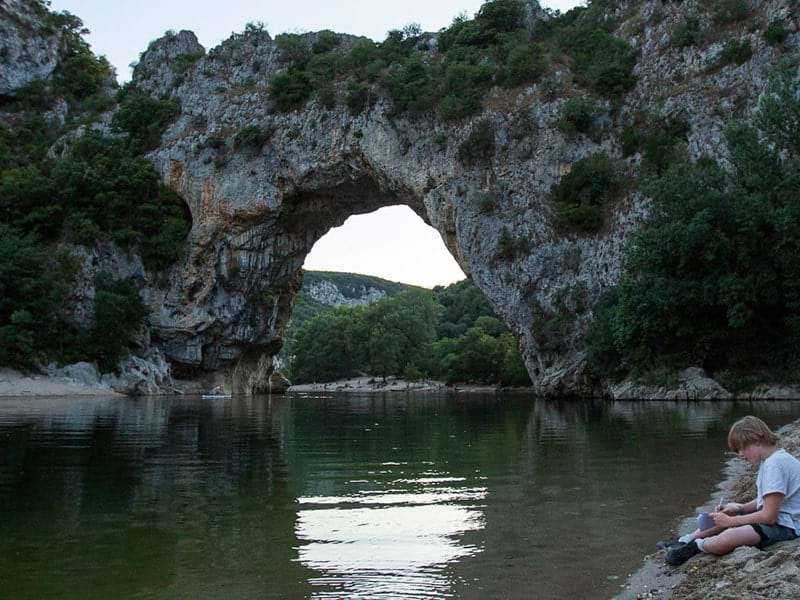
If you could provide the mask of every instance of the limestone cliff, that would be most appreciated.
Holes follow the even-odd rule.
[[[13,95],[20,88],[34,81],[48,78],[56,68],[63,46],[60,32],[50,29],[46,21],[47,12],[42,6],[22,0],[3,0],[0,4],[0,57],[0,96]]]
[[[613,207],[600,234],[566,234],[556,227],[550,192],[576,161],[600,150],[620,158],[622,125],[632,113],[643,110],[670,116],[684,111],[689,124],[688,151],[693,160],[705,155],[725,161],[726,150],[721,131],[731,118],[748,119],[764,89],[768,72],[784,52],[798,46],[797,10],[790,0],[750,1],[746,22],[720,28],[700,43],[684,47],[670,42],[675,28],[689,16],[707,25],[712,20],[705,1],[628,0],[610,3],[615,32],[636,51],[635,86],[616,103],[602,101],[607,109],[595,136],[565,134],[557,125],[566,99],[585,93],[566,60],[555,62],[537,84],[494,90],[484,99],[479,115],[447,123],[431,115],[411,118],[396,114],[389,99],[380,95],[365,111],[355,115],[341,104],[328,108],[314,98],[295,111],[279,112],[267,91],[272,77],[288,67],[271,35],[253,26],[206,53],[192,32],[171,33],[148,46],[134,72],[133,85],[154,96],[168,95],[180,101],[182,112],[149,155],[166,184],[186,200],[193,219],[188,256],[166,274],[168,285],[147,287],[152,339],[179,372],[227,371],[237,391],[265,390],[273,356],[278,352],[301,282],[303,261],[317,239],[352,215],[405,203],[437,230],[456,260],[518,337],[536,391],[553,395],[604,393],[607,384],[587,376],[583,340],[594,299],[620,277],[624,244],[648,214],[648,200],[631,184]],[[493,134],[492,154],[479,161],[459,160],[459,148],[476,128],[488,124]],[[753,55],[741,64],[718,64],[726,42],[731,40],[749,40]],[[566,311],[569,325],[556,344],[543,338],[542,317]],[[760,31],[778,17],[790,28],[782,49],[766,44]],[[526,248],[509,258],[497,251],[504,231]],[[547,17],[533,0],[529,0],[529,25]],[[255,127],[261,136],[245,143],[239,133]],[[639,156],[635,155],[624,162],[631,182]],[[427,52],[436,53],[436,34],[425,34]],[[340,36],[341,43],[352,43],[353,37]]]
[[[415,288],[414,286],[394,282],[371,276],[348,273],[317,271],[305,271],[301,293],[313,301],[331,307],[346,306],[350,307],[367,305],[396,294],[402,291]]]
[[[615,206],[603,233],[583,237],[561,234],[554,228],[549,190],[575,161],[600,149],[620,157],[620,116],[643,108],[668,114],[686,110],[690,125],[688,144],[691,157],[726,157],[721,132],[725,122],[735,116],[746,119],[758,102],[768,70],[778,59],[779,50],[767,45],[757,31],[732,27],[707,44],[682,48],[670,44],[670,32],[687,14],[709,19],[700,2],[666,3],[659,1],[619,2],[617,34],[637,51],[636,84],[599,138],[568,137],[556,125],[565,99],[579,92],[567,66],[556,67],[542,83],[489,95],[480,116],[446,125],[432,117],[411,120],[392,114],[389,100],[381,98],[366,112],[353,117],[344,106],[328,109],[312,100],[299,111],[277,113],[266,91],[271,76],[285,68],[275,43],[267,33],[256,31],[234,36],[204,56],[177,79],[168,64],[178,52],[200,52],[192,33],[184,32],[152,43],[136,69],[134,83],[154,94],[168,93],[182,100],[183,113],[151,156],[167,183],[187,200],[194,220],[191,254],[181,267],[173,271],[170,289],[152,299],[157,311],[154,325],[170,360],[213,370],[235,363],[250,369],[277,351],[300,281],[300,267],[315,241],[349,216],[393,204],[406,204],[438,230],[454,257],[519,337],[527,366],[538,391],[549,394],[597,393],[600,388],[586,377],[582,338],[590,313],[580,301],[566,303],[574,318],[569,337],[556,351],[543,351],[537,331],[535,303],[552,312],[556,296],[576,290],[593,298],[619,278],[623,244],[647,214],[647,200],[634,189]],[[483,165],[463,165],[456,151],[478,122],[493,124],[495,151]],[[780,15],[792,28],[787,44],[797,45],[796,14],[786,0],[753,3],[749,22],[763,24]],[[748,39],[754,54],[745,64],[713,68],[726,41],[732,38]],[[498,239],[505,226],[518,238],[527,238],[530,251],[509,261],[498,258]],[[236,147],[235,134],[250,124],[270,133],[260,147]],[[481,198],[489,192],[496,203],[491,213],[481,209]],[[270,305],[256,306],[253,299],[267,291]],[[225,140],[211,147],[210,138]]]

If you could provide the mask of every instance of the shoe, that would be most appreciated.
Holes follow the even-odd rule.
[[[665,557],[666,562],[671,565],[676,566],[681,565],[700,552],[700,550],[695,541],[693,541],[683,545],[669,549]]]
[[[659,549],[665,550],[682,545],[685,542],[682,542],[677,539],[670,540],[660,540],[656,543],[656,547]]]

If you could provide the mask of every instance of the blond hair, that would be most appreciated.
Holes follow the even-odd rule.
[[[734,423],[730,429],[728,436],[728,446],[732,451],[737,452],[751,445],[775,446],[780,438],[760,419],[754,416],[746,416]]]

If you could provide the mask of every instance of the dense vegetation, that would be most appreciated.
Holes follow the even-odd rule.
[[[417,289],[406,290],[368,306],[352,308],[343,307],[323,311],[301,324],[291,338],[291,377],[296,382],[330,381],[365,374],[378,377],[397,376],[412,380],[428,377],[443,379],[450,382],[466,381],[512,385],[528,385],[529,379],[517,346],[517,341],[494,314],[484,296],[476,287],[466,281],[432,291]]]
[[[554,186],[551,192],[556,210],[556,217],[559,225],[569,230],[590,233],[599,231],[603,227],[605,209],[612,201],[622,182],[622,172],[620,166],[604,152],[598,152],[576,162],[568,173],[562,177],[558,184]]]
[[[395,113],[411,115],[436,112],[443,119],[458,119],[478,112],[484,95],[494,86],[510,88],[538,81],[553,64],[569,64],[580,83],[593,92],[609,98],[617,98],[633,86],[633,54],[627,44],[610,33],[616,23],[607,16],[613,0],[590,0],[587,7],[576,8],[565,14],[553,13],[551,20],[526,28],[526,8],[523,0],[487,0],[471,20],[465,15],[457,16],[451,26],[440,31],[433,51],[432,40],[415,25],[391,31],[383,42],[376,43],[364,38],[345,46],[333,32],[320,32],[315,38],[294,34],[281,34],[276,39],[288,68],[271,79],[270,92],[278,110],[286,111],[299,107],[314,96],[325,107],[334,106],[340,94],[351,111],[357,113],[367,109],[382,92],[391,98]]]
[[[21,235],[14,227],[2,224],[0,228],[0,364],[26,368],[52,360],[67,363],[82,360],[95,360],[105,370],[115,369],[117,361],[126,355],[129,341],[139,329],[147,313],[133,282],[128,281],[113,281],[102,277],[97,282],[92,326],[84,330],[76,328],[68,318],[67,311],[75,265],[65,252],[53,252],[38,242],[32,234]]]
[[[708,158],[690,164],[679,152],[666,152],[646,177],[643,186],[654,201],[655,210],[650,225],[633,239],[627,256],[626,269],[619,285],[600,301],[588,341],[591,361],[597,370],[617,369],[621,372],[673,365],[700,364],[711,372],[751,373],[774,367],[785,375],[787,367],[795,368],[800,332],[800,210],[797,200],[800,188],[800,88],[794,64],[777,71],[758,109],[754,125],[732,124],[724,131],[733,167],[728,170]],[[650,134],[664,139],[664,131]]]
[[[153,147],[179,108],[173,100],[151,98],[129,85],[114,96],[109,86],[114,79],[106,59],[95,57],[82,37],[87,32],[78,18],[68,13],[50,13],[44,4],[38,5],[48,35],[61,34],[64,49],[52,78],[27,84],[14,99],[7,97],[5,107],[11,114],[0,127],[0,260],[0,363],[26,367],[49,360],[98,360],[104,368],[112,368],[125,353],[129,340],[146,317],[135,287],[131,282],[97,281],[94,327],[83,332],[68,324],[69,293],[77,270],[73,260],[57,249],[62,242],[90,246],[107,241],[138,252],[150,270],[162,270],[180,256],[190,225],[182,200],[159,184],[159,175],[141,153]],[[102,111],[119,104],[112,125],[118,134],[112,139],[90,129],[78,135],[71,133],[81,125],[91,125]],[[61,98],[70,107],[63,123],[51,110]]]

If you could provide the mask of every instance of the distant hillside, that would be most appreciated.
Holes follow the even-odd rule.
[[[285,363],[287,349],[291,346],[295,333],[304,322],[325,311],[341,306],[358,306],[371,304],[384,298],[393,296],[405,290],[420,289],[416,286],[392,281],[368,275],[350,273],[319,271],[305,271],[303,285],[295,300],[290,323],[285,338],[286,342],[283,349],[277,357],[277,364]]]
[[[430,290],[397,284],[392,285],[397,292],[393,295],[361,276],[347,274],[333,282],[324,274],[319,278],[308,278],[300,312],[304,320],[291,323],[282,367],[294,383],[328,382],[364,375],[375,377],[397,376],[413,382],[423,378],[432,378],[450,383],[469,382],[493,385],[529,386],[530,380],[521,357],[517,341],[494,312],[485,295],[469,280]],[[348,287],[348,299],[339,286]]]
[[[386,296],[391,296],[408,289],[418,289],[416,286],[390,281],[377,277],[366,275],[349,273],[318,271],[304,271],[304,283],[300,293],[324,305],[333,307],[342,305],[353,306],[370,304]]]

